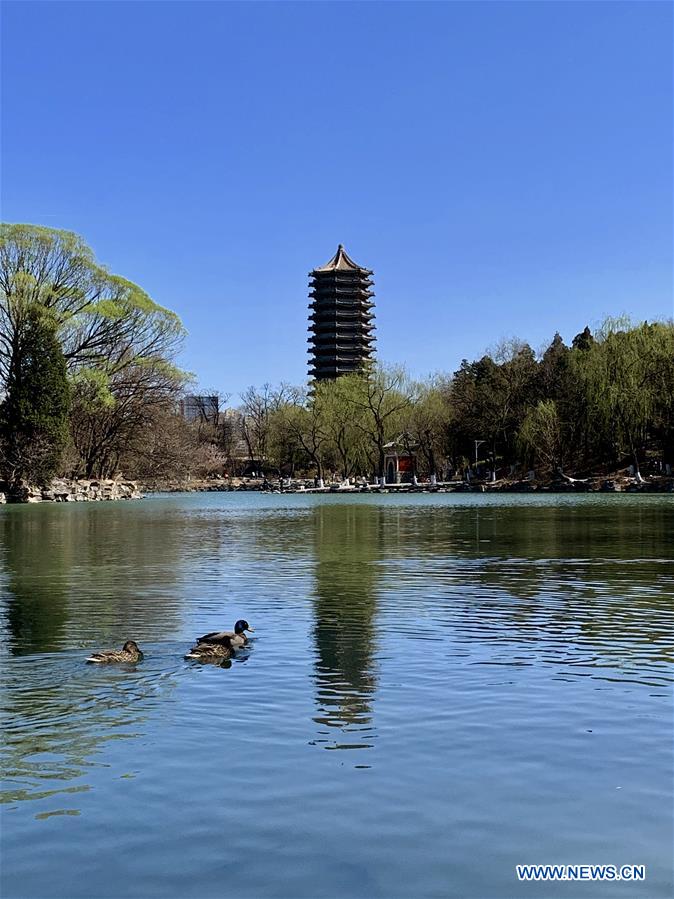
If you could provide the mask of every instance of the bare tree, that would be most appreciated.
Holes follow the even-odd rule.
[[[400,429],[401,413],[410,407],[414,398],[414,389],[403,367],[392,367],[378,366],[358,380],[359,387],[356,397],[356,406],[364,413],[359,422],[359,426],[371,444],[376,465],[376,473],[379,478],[384,477],[385,446],[396,434]]]
[[[242,435],[252,464],[259,463],[263,466],[268,457],[269,445],[273,413],[277,412],[291,391],[288,385],[283,384],[277,389],[273,389],[270,384],[266,382],[259,390],[252,386],[241,394],[242,404],[240,409]]]

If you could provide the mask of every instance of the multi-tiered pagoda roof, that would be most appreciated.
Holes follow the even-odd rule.
[[[309,352],[311,356],[309,367],[310,377],[317,380],[332,379],[344,374],[362,370],[372,358],[374,337],[372,333],[374,314],[372,271],[356,264],[340,244],[334,257],[322,267],[313,270],[310,274]]]

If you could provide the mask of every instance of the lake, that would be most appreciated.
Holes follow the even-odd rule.
[[[0,507],[3,746],[2,897],[246,897],[477,897],[671,897],[673,885],[674,497],[637,495],[511,495],[317,496],[224,493],[158,496],[137,502]],[[641,883],[519,883],[514,868],[520,863],[644,864],[647,878]],[[193,638],[244,617],[256,628],[252,643],[225,668],[183,660]],[[137,640],[146,656],[136,667],[85,665],[88,650],[120,647],[128,637]]]

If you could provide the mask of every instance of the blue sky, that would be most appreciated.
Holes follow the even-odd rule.
[[[667,3],[343,3],[5,2],[3,6],[2,217],[80,232],[110,269],[139,283],[159,302],[179,312],[190,334],[182,361],[207,386],[236,395],[249,384],[306,379],[307,272],[328,259],[341,241],[356,261],[375,270],[378,354],[386,362],[405,362],[414,375],[453,370],[502,338],[518,335],[539,349],[558,329],[566,340],[609,314],[627,313],[638,319],[672,316],[672,5]]]

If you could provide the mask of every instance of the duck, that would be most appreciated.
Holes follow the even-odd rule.
[[[143,654],[135,641],[131,640],[127,640],[124,644],[121,650],[110,650],[94,653],[85,660],[89,663],[97,663],[101,664],[112,663],[136,663],[143,659]]]
[[[220,663],[231,658],[233,654],[232,648],[224,643],[205,643],[199,642],[193,646],[185,656],[185,659],[193,659],[205,663]]]
[[[233,649],[239,648],[249,643],[245,631],[254,632],[254,628],[250,626],[246,620],[240,619],[235,624],[233,632],[226,631],[212,632],[196,638],[197,644],[222,644]]]

